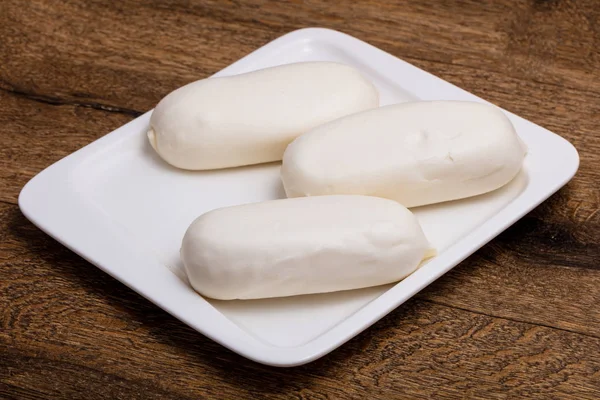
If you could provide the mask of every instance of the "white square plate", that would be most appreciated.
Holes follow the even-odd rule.
[[[468,199],[414,209],[428,237],[440,253],[410,276],[397,284],[337,293],[251,301],[217,301],[205,299],[193,291],[187,282],[179,257],[180,242],[186,228],[195,217],[214,208],[283,197],[278,163],[208,172],[187,172],[170,167],[157,157],[149,146],[145,134],[151,114],[147,113],[47,168],[28,183],[20,193],[19,204],[27,218],[58,241],[198,331],[241,355],[261,363],[278,366],[293,366],[309,362],[331,351],[365,329],[449,270],[512,224],[568,182],[578,168],[578,154],[570,143],[545,129],[507,112],[529,150],[522,173],[507,186],[492,193]],[[310,28],[290,33],[264,46],[215,75],[224,76],[291,62],[325,60],[342,62],[355,66],[373,81],[379,90],[383,104],[415,100],[462,100],[483,102],[483,100],[353,37],[328,29]]]

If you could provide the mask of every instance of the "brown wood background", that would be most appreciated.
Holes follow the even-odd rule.
[[[1,0],[0,15],[0,399],[77,398],[93,399],[292,398],[300,399],[479,398],[600,399],[600,133],[600,3],[596,0],[478,0],[326,2],[322,1],[101,1]],[[312,364],[292,369],[269,368],[247,361],[193,331],[46,236],[23,217],[16,204],[20,188],[40,170],[152,108],[161,97],[178,86],[213,73],[282,34],[307,26],[329,27],[351,34],[564,136],[579,149],[582,167],[571,183],[499,237],[426,290],[341,348]]]

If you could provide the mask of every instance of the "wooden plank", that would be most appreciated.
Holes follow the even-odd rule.
[[[338,29],[368,41],[401,58],[442,63],[447,66],[439,73],[444,78],[457,66],[498,73],[521,81],[545,83],[600,94],[600,30],[600,11],[594,0],[580,1],[453,0],[434,5],[417,2],[388,3],[375,1],[334,3],[314,1],[283,3],[254,0],[241,2],[225,1],[191,2],[178,0],[156,3],[124,1],[117,6],[106,1],[72,2],[31,1],[26,8],[17,0],[0,4],[0,59],[5,60],[0,68],[0,87],[63,101],[102,105],[116,109],[144,111],[151,108],[166,93],[187,82],[209,75],[280,35],[308,24]],[[486,82],[472,81],[465,86],[470,90],[486,86]]]
[[[600,378],[599,244],[600,230],[600,142],[597,135],[600,122],[600,9],[594,0],[450,0],[442,2],[339,2],[196,1],[172,0],[161,2],[56,1],[0,1],[0,250],[0,397],[5,398],[360,398],[599,398]],[[581,153],[581,168],[573,182],[425,291],[340,349],[308,366],[281,371],[251,363],[196,333],[55,242],[26,221],[15,206],[19,190],[36,172],[146,111],[171,89],[215,72],[285,32],[308,26],[324,26],[350,33],[569,139]]]
[[[288,370],[265,367],[243,359],[193,331],[46,236],[25,221],[14,205],[0,204],[0,272],[4,278],[0,282],[0,396],[5,394],[20,398],[188,398],[297,398],[301,399],[366,397],[375,399],[429,397],[454,399],[524,397],[578,399],[596,399],[600,383],[600,338],[498,318],[418,300],[408,302],[370,329],[331,354],[309,365]]]

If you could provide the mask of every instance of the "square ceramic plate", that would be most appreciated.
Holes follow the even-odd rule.
[[[529,150],[522,173],[507,186],[492,193],[468,199],[414,209],[428,237],[440,253],[410,276],[397,284],[337,293],[251,301],[216,301],[203,298],[192,290],[186,279],[178,253],[184,231],[195,217],[214,208],[284,197],[277,164],[204,172],[187,172],[170,167],[157,157],[148,144],[145,134],[151,113],[142,116],[47,168],[28,183],[20,194],[19,205],[27,218],[58,241],[198,331],[241,355],[261,363],[278,366],[293,366],[309,362],[333,350],[374,323],[466,258],[568,182],[578,168],[578,153],[567,141],[543,128],[507,112]],[[224,76],[292,62],[325,60],[345,63],[355,66],[373,81],[379,90],[383,104],[417,100],[450,100],[485,101],[353,37],[331,30],[311,28],[292,32],[264,46],[215,75]]]

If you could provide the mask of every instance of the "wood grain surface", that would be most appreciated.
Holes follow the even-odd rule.
[[[600,114],[600,5],[597,0],[466,0],[388,2],[384,0],[330,2],[322,1],[99,1],[4,0],[0,2],[0,399],[141,399],[252,398],[301,399],[482,398],[600,399]],[[19,191],[28,180],[47,166],[152,108],[161,97],[183,84],[209,75],[288,31],[309,26],[330,27],[351,34],[563,136],[577,146],[581,159],[580,171],[567,186],[466,261],[371,328],[332,353],[308,365],[291,369],[275,369],[250,362],[198,334],[45,235],[24,218],[16,205]]]

